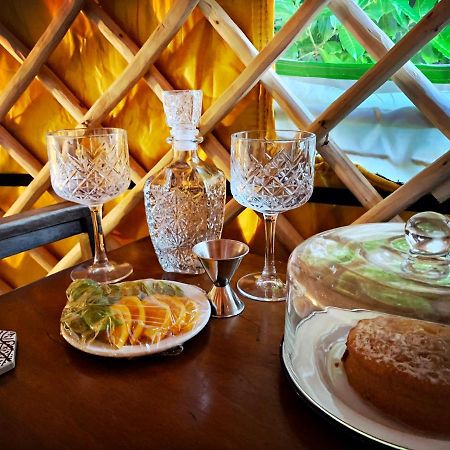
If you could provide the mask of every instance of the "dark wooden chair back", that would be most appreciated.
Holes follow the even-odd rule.
[[[68,202],[64,202],[52,206],[41,208],[2,218],[0,218],[0,259],[75,235],[82,233],[87,233],[89,237],[89,241],[92,254],[94,254],[94,235],[92,222],[90,212],[88,207]]]

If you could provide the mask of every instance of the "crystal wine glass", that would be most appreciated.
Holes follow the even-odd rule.
[[[47,145],[52,187],[57,195],[67,200],[86,205],[90,208],[94,228],[95,246],[95,253],[93,265],[81,265],[72,270],[71,275],[72,279],[89,278],[101,283],[115,282],[125,278],[132,273],[132,266],[127,263],[117,263],[108,260],[106,250],[101,220],[103,203],[115,198],[129,188],[130,174],[127,135],[125,130],[116,128],[99,128],[85,129],[81,128],[54,131],[47,134]]]
[[[240,292],[251,299],[263,301],[280,301],[285,299],[286,293],[285,283],[276,272],[274,257],[275,226],[278,214],[298,207],[307,202],[313,191],[315,148],[316,139],[314,134],[302,131],[288,131],[275,130],[271,131],[242,131],[232,135],[231,160],[231,190],[234,197],[240,204],[264,214],[266,242],[265,264],[262,272],[246,275],[239,280],[237,286]]]

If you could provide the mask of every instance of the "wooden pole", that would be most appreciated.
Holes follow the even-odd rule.
[[[30,174],[34,177],[37,175],[42,167],[41,163],[0,124],[0,144],[8,153],[11,157],[15,160]]]
[[[272,65],[281,54],[292,42],[296,37],[311,21],[316,16],[320,10],[327,2],[327,0],[305,0],[298,10],[267,45],[240,74],[234,82],[230,85],[216,102],[202,115],[200,123],[200,132],[203,136],[210,132],[215,125],[227,115],[240,99],[246,95],[254,86],[259,80],[267,69]]]
[[[44,65],[37,75],[38,79],[67,112],[79,123],[83,120],[84,114],[88,111],[84,105],[72,92],[65,84],[51,69]],[[16,60],[22,64],[25,60],[29,52],[25,45],[20,41],[2,25],[0,23],[0,45],[4,47]],[[135,160],[130,151],[130,159],[131,179],[135,182],[139,180],[146,172],[142,166]]]
[[[317,148],[339,177],[367,209],[382,200],[381,196],[331,139],[326,146],[322,145]],[[252,43],[232,20],[223,8],[215,0],[201,0],[199,6],[205,16],[211,24],[232,49],[245,65],[249,65],[258,52]],[[301,101],[293,97],[287,90],[280,79],[273,70],[269,69],[263,75],[261,80],[273,97],[300,129],[305,129],[313,119],[313,115]],[[394,220],[401,220],[399,217]]]
[[[176,0],[161,24],[160,23],[144,44],[124,71],[112,84],[94,104],[86,114],[83,119],[83,124],[88,127],[92,127],[102,121],[124,96],[148,70],[153,63],[158,57],[179,30],[197,4],[199,0]]]
[[[450,20],[450,0],[441,0],[429,13],[392,48],[367,72],[353,85],[318,116],[308,129],[317,135],[319,140],[325,138],[333,128],[366,99],[413,56],[420,49],[443,29]]]
[[[391,77],[393,81],[398,86],[427,118],[433,124],[445,135],[450,139],[450,106],[448,101],[444,96],[412,62],[408,62]],[[336,16],[365,48],[371,56],[377,60],[381,59],[395,44],[390,39],[367,15],[355,2],[346,0],[332,0],[328,6]]]
[[[30,53],[26,60],[9,82],[5,89],[0,95],[0,121],[4,117],[35,77],[42,66],[59,43],[80,11],[83,0],[67,0],[58,11],[56,15],[51,22]]]
[[[138,52],[139,48],[134,42],[114,21],[105,11],[91,0],[87,0],[86,5],[83,11],[86,15],[98,28],[103,35],[111,44],[124,58],[130,64],[134,57]],[[204,141],[202,145],[211,161],[226,174],[229,179],[229,160],[227,155],[227,151],[213,134],[212,132]],[[174,88],[155,66],[151,65],[144,76],[144,80],[162,102],[163,90],[172,90]]]
[[[31,208],[34,203],[38,200],[43,193],[50,188],[50,174],[48,161],[43,167],[38,174],[19,197],[18,197],[5,214],[5,216],[8,216],[20,213],[24,210]]]
[[[442,203],[447,200],[450,196],[450,178],[446,180],[432,191],[432,195],[435,197],[438,202]]]
[[[423,170],[408,182],[399,188],[387,197],[356,220],[355,224],[361,223],[385,221],[406,208],[425,194],[430,192],[450,178],[450,151],[439,158],[432,164]]]

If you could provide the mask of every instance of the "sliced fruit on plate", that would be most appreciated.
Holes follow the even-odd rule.
[[[171,321],[170,330],[175,334],[179,334],[181,330],[186,323],[186,307],[183,298],[166,295],[159,294],[155,294],[155,298],[160,301],[164,303],[169,305],[171,312]]]
[[[169,305],[160,301],[153,297],[147,297],[141,302],[144,304],[145,312],[145,323],[142,335],[152,344],[157,343],[166,336],[171,325],[171,310]]]
[[[131,326],[130,343],[133,344],[137,343],[144,329],[146,315],[144,306],[141,300],[136,296],[125,296],[120,299],[116,304],[125,305],[129,309],[131,316]]]
[[[183,326],[179,332],[184,333],[190,331],[195,325],[197,321],[200,314],[198,307],[198,306],[195,302],[191,300],[187,300],[186,302],[185,300],[185,305],[186,311],[185,322]]]
[[[111,321],[107,329],[107,335],[109,340],[111,344],[118,348],[123,347],[126,343],[130,335],[132,318],[131,320],[131,314],[127,306],[120,304],[115,304],[110,306],[111,316]]]

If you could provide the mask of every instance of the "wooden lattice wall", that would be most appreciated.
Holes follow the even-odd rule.
[[[440,201],[447,200],[450,190],[450,151],[445,154],[384,200],[336,144],[327,134],[390,77],[433,125],[450,138],[449,104],[439,91],[408,60],[447,25],[450,19],[450,0],[442,0],[410,31],[395,45],[352,0],[305,0],[299,9],[267,45],[259,52],[222,7],[214,0],[174,0],[170,11],[140,49],[98,3],[91,0],[66,0],[34,47],[30,51],[0,23],[0,45],[22,64],[0,95],[0,119],[1,121],[36,77],[80,126],[101,126],[102,122],[139,80],[143,79],[160,99],[163,90],[180,88],[170,84],[153,64],[197,6],[245,66],[244,70],[211,106],[201,115],[200,132],[206,139],[202,149],[229,178],[229,152],[214,135],[214,128],[257,83],[261,82],[297,126],[317,134],[317,150],[367,211],[356,222],[399,220],[398,214],[423,195],[430,192]],[[336,100],[319,117],[314,118],[308,110],[293,99],[272,68],[274,62],[325,6],[329,8],[373,57],[378,62],[349,89]],[[46,66],[46,62],[79,13],[84,14],[128,63],[126,69],[94,103],[88,110],[54,72]],[[51,189],[48,164],[42,165],[4,126],[0,125],[0,143],[8,152],[34,179],[4,215],[11,215],[30,208],[43,193]],[[146,180],[171,159],[167,153],[148,173],[131,154],[131,173],[135,186],[104,218],[104,231],[108,235],[142,198],[142,190]],[[81,245],[77,244],[59,261],[45,249],[35,249],[31,254],[49,274],[74,264],[82,255]],[[280,217],[278,227],[279,237],[291,250],[303,239],[285,217]],[[226,206],[226,223],[237,216],[243,208],[232,199]],[[1,281],[0,290],[8,288]]]

